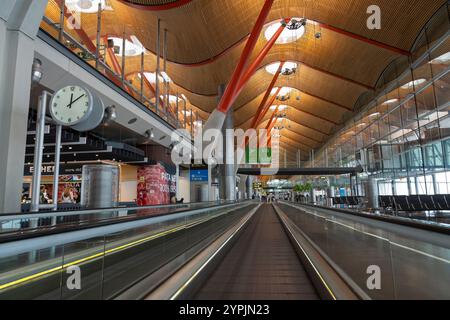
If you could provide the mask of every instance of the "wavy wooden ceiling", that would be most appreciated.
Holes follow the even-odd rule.
[[[373,87],[386,66],[400,54],[308,22],[305,35],[295,43],[274,46],[259,69],[248,83],[234,105],[236,126],[248,128],[272,77],[263,67],[268,64],[282,60],[297,61],[301,66],[293,76],[280,76],[276,86],[288,86],[298,89],[286,104],[291,106],[289,114],[291,127],[282,141],[293,148],[317,148],[337,129],[362,93]],[[103,13],[102,35],[135,35],[152,54],[156,51],[157,18],[161,18],[163,30],[168,29],[168,73],[175,84],[175,89],[188,97],[191,103],[207,113],[213,111],[217,103],[217,91],[220,84],[227,83],[237,63],[246,40],[265,0],[182,0],[182,6],[176,6],[181,1],[161,0],[109,0],[114,11]],[[444,4],[447,0],[376,0],[309,0],[275,0],[267,22],[287,17],[305,17],[310,21],[315,21],[404,50],[409,51],[420,31],[435,12]],[[370,30],[366,27],[367,7],[376,3],[382,11],[382,30]],[[83,27],[90,37],[95,38],[96,15],[83,15]],[[128,58],[126,64],[126,73],[131,75],[140,71],[140,58]],[[153,72],[156,68],[155,54],[145,56],[145,70]],[[252,60],[267,41],[262,34],[253,53]],[[156,6],[170,5],[170,10],[151,10]],[[270,110],[260,125],[264,128],[270,116]],[[318,41],[314,35],[318,30],[323,34]]]

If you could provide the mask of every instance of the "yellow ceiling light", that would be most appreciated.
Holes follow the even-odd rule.
[[[302,18],[292,18],[278,38],[275,44],[286,44],[294,42],[301,38],[305,33],[305,20]],[[274,21],[266,28],[265,32],[265,36],[266,40],[270,40],[280,27],[281,25],[281,21]]]
[[[285,62],[281,71],[282,74],[291,74],[297,70],[298,64],[294,62],[286,61],[288,62]],[[273,75],[277,73],[278,70],[281,63],[282,62],[276,62],[266,66],[265,70],[269,73]]]

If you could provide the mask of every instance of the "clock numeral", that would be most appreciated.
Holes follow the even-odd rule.
[[[72,92],[75,91],[75,87],[72,87],[70,88]]]

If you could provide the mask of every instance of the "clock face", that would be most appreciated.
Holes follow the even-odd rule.
[[[82,87],[76,86],[68,86],[56,92],[51,102],[50,109],[52,117],[57,123],[68,126],[76,124],[86,119],[89,115],[92,109],[92,97],[90,93]]]

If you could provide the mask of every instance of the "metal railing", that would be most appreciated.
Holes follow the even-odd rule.
[[[105,44],[100,45],[100,30],[97,30],[97,42],[95,45],[95,52],[91,52],[86,46],[74,36],[63,28],[64,24],[64,19],[62,14],[62,21],[58,22],[52,21],[49,17],[44,16],[42,22],[41,29],[46,32],[52,37],[85,62],[129,95],[142,104],[149,110],[156,114],[176,128],[184,128],[190,130],[192,136],[195,129],[192,122],[204,121],[200,117],[198,113],[187,109],[187,98],[183,95],[176,94],[177,99],[176,103],[171,103],[169,98],[170,94],[170,84],[164,80],[164,88],[166,88],[162,99],[158,99],[154,93],[154,100],[147,95],[146,96],[144,83],[145,71],[144,59],[145,49],[141,55],[142,62],[140,71],[136,73],[141,79],[139,88],[134,85],[132,81],[127,79],[125,75],[125,64],[127,60],[125,56],[125,50],[122,50],[122,62],[117,62],[120,67],[120,70],[114,70],[106,61],[108,46],[108,38],[105,39]],[[191,114],[191,121],[187,120],[187,114]],[[115,53],[112,53],[111,59],[116,59]],[[160,77],[156,77],[156,82],[160,81],[159,80]],[[182,101],[182,105],[178,105],[180,101]],[[161,100],[162,104],[158,103]]]

